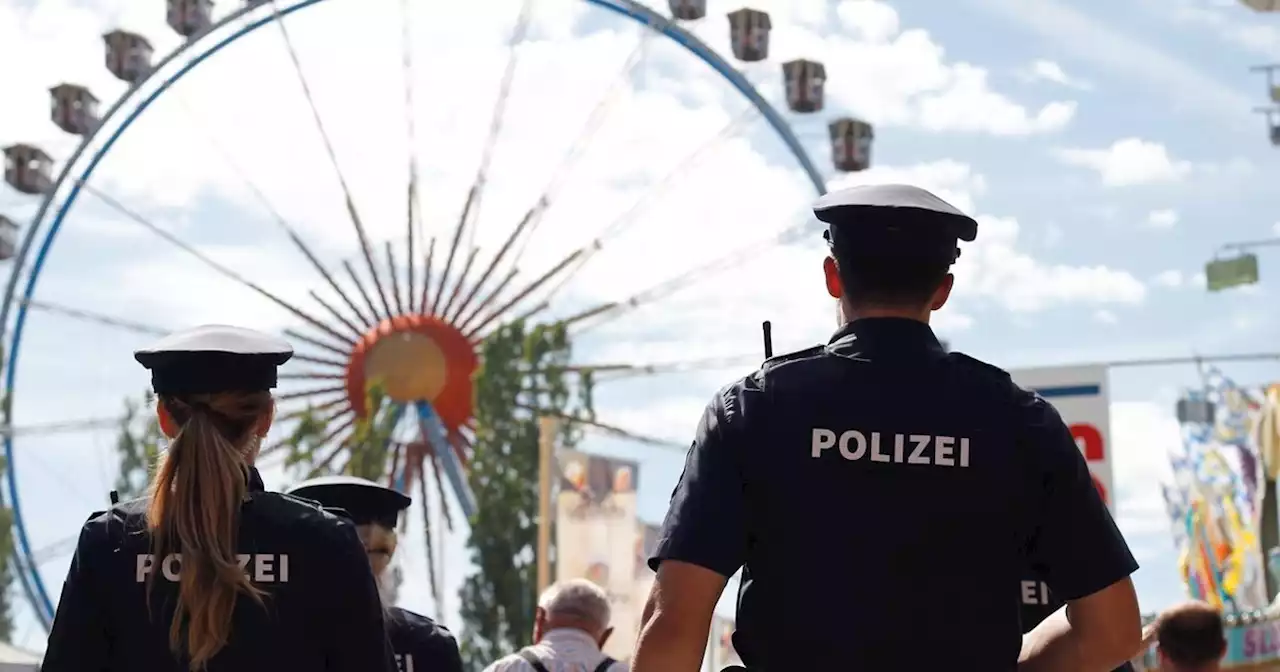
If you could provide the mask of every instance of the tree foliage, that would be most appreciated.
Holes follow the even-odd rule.
[[[296,415],[297,422],[286,442],[289,453],[285,462],[286,468],[301,467],[307,478],[340,473],[379,482],[387,478],[393,446],[393,432],[403,413],[391,402],[380,383],[373,381],[366,390],[366,412],[364,417],[356,420],[346,441],[342,444],[341,453],[349,457],[349,461],[339,462],[340,457],[334,457],[337,446],[335,439],[346,438],[342,431],[335,437],[331,435],[333,428],[327,425],[313,408]]]
[[[468,479],[479,503],[467,543],[477,571],[466,578],[461,592],[462,652],[468,667],[476,670],[530,643],[536,602],[536,549],[538,497],[539,414],[547,413],[561,416],[590,417],[592,413],[590,377],[571,387],[564,367],[570,362],[571,346],[563,325],[527,327],[522,321],[499,328],[482,346],[482,367],[475,378],[475,408],[476,432]],[[574,446],[580,440],[580,428],[562,422],[558,446]]]
[[[121,420],[116,446],[119,463],[117,478],[114,488],[122,501],[136,498],[144,495],[164,444],[164,438],[154,411],[155,396],[148,390],[138,399],[125,399],[125,412]]]
[[[5,587],[0,594],[0,641],[11,642],[14,631],[13,608],[15,569],[13,560],[14,544],[12,533],[12,529],[14,521],[12,510],[8,508],[0,508],[0,586]],[[0,458],[0,473],[7,466]]]

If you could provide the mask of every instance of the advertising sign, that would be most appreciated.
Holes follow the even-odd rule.
[[[1106,366],[1074,366],[1065,367],[1026,369],[1010,371],[1014,381],[1023,387],[1034,390],[1054,406],[1067,424],[1088,465],[1096,487],[1113,513],[1115,509],[1110,432]]]
[[[635,605],[636,573],[636,551],[642,535],[637,516],[636,463],[559,449],[555,455],[561,478],[555,504],[556,581],[585,577],[604,589],[610,598],[614,631],[604,647],[605,653],[618,660],[629,659],[638,628],[640,608]]]

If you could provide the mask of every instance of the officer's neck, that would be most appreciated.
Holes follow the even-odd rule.
[[[855,307],[844,301],[840,302],[841,312],[840,317],[842,326],[860,319],[879,318],[892,318],[909,319],[929,324],[932,312],[927,305],[920,308],[911,308],[867,305]]]

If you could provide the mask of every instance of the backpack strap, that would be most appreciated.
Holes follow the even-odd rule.
[[[530,665],[536,672],[550,672],[531,650],[526,648],[519,651],[517,655]]]
[[[594,672],[607,672],[609,668],[617,662],[617,661],[608,656],[595,668]]]

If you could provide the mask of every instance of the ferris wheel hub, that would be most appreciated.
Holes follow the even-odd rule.
[[[430,403],[448,429],[455,432],[471,415],[472,377],[478,365],[478,359],[473,346],[455,326],[435,316],[408,314],[385,319],[364,335],[353,348],[346,369],[346,388],[351,407],[360,418],[368,414],[367,394],[371,385],[380,385],[385,394],[396,403],[407,404],[425,401]]]

